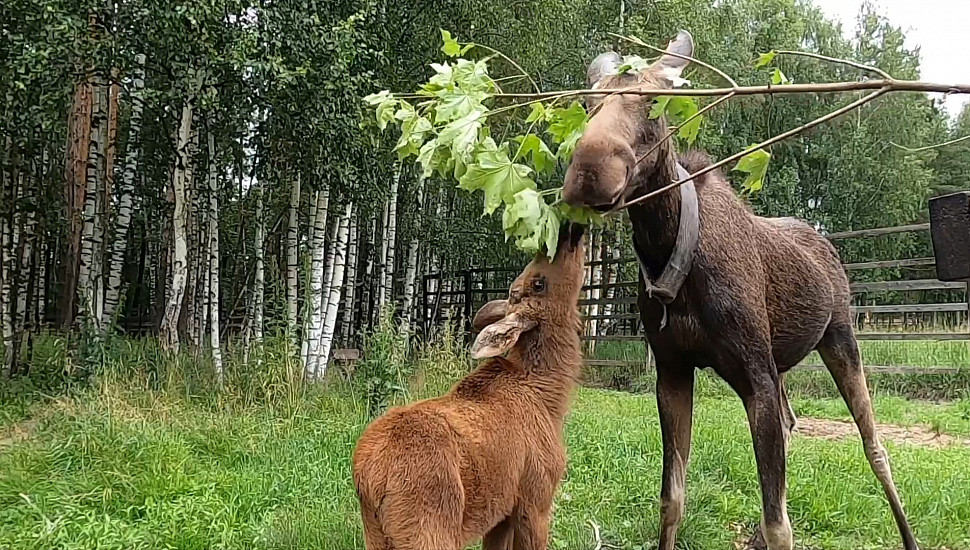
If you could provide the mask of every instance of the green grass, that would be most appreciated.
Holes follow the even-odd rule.
[[[250,403],[230,395],[215,399],[190,398],[173,390],[130,389],[138,384],[113,382],[60,399],[0,406],[13,407],[27,438],[0,446],[0,549],[129,549],[133,548],[228,549],[362,549],[355,497],[349,477],[349,457],[366,420],[366,400],[354,389],[338,383],[295,399]],[[552,549],[593,549],[591,521],[601,526],[604,541],[620,548],[649,547],[656,542],[661,448],[654,397],[584,388],[579,395],[566,429],[571,465],[558,497]],[[681,536],[683,549],[727,548],[741,533],[750,533],[759,518],[758,484],[745,417],[738,399],[725,393],[720,382],[701,378],[688,483],[688,510]],[[899,545],[888,509],[857,441],[833,442],[797,437],[792,447],[788,477],[791,515],[800,548],[894,548]],[[970,543],[970,446],[936,450],[889,443],[895,475],[917,534],[925,548],[968,549]],[[938,429],[958,435],[970,432],[966,402],[930,406],[893,398],[878,398],[879,420],[926,424],[942,418]],[[843,417],[839,404],[825,399],[798,399],[794,403],[799,414]],[[413,386],[419,394],[438,392],[442,384],[418,376]],[[9,434],[14,420],[6,420],[1,431]]]
[[[864,364],[885,366],[950,367],[970,367],[970,341],[880,341],[862,340],[859,344]],[[606,341],[597,343],[595,353],[597,359],[642,361],[645,356],[644,344],[639,341],[627,342]],[[814,351],[804,362],[808,364],[822,364],[821,360]]]

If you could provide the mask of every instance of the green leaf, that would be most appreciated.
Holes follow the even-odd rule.
[[[770,79],[771,84],[776,85],[789,85],[793,83],[787,77],[780,69],[776,67],[772,71]]]
[[[755,192],[762,189],[767,172],[771,155],[769,152],[763,149],[752,150],[741,158],[732,170],[747,173],[745,179],[742,183],[742,187],[749,192]],[[752,149],[754,145],[748,148]]]
[[[664,115],[668,107],[668,105],[673,96],[659,96],[655,98],[649,114],[649,119],[656,119]]]
[[[460,118],[453,121],[440,130],[437,140],[438,144],[443,147],[450,147],[454,158],[470,161],[478,139],[478,134],[484,120],[484,112],[480,110],[475,110]]]
[[[598,225],[603,223],[604,219],[603,215],[593,209],[585,207],[578,207],[572,206],[561,200],[557,205],[560,218],[575,223],[583,225],[597,224]]]
[[[778,52],[774,50],[765,53],[761,53],[755,63],[755,68],[759,68],[767,65],[773,62],[774,59]]]
[[[554,259],[557,250],[559,233],[561,225],[561,221],[555,208],[548,206],[543,202],[543,211],[542,228],[546,249],[546,253],[550,260]]]
[[[474,163],[469,164],[466,171],[459,181],[459,187],[465,190],[472,191],[480,189],[485,190],[485,212],[490,215],[503,202],[512,202],[514,195],[524,189],[536,189],[536,184],[531,178],[532,170],[527,166],[520,164],[513,163],[504,150],[500,149],[496,151],[487,151],[477,155]]]
[[[617,69],[618,74],[635,73],[639,72],[649,67],[650,62],[639,56],[633,55],[629,56],[624,56],[622,62]]]
[[[443,42],[444,43],[440,50],[449,57],[455,57],[461,53],[461,47],[457,41],[453,39],[450,32],[441,28],[440,30]]]
[[[542,214],[542,210],[541,206],[544,202],[538,192],[534,189],[526,188],[513,195],[513,200],[511,205],[507,205],[503,214],[503,229],[505,230],[507,239],[511,236],[515,235],[515,230],[517,226],[522,226],[530,229],[539,225],[539,221]]]
[[[660,96],[655,99],[649,115],[650,119],[656,119],[665,114],[671,124],[678,126],[678,136],[689,144],[693,144],[697,137],[704,116],[695,117],[687,123],[686,121],[698,113],[699,110],[695,99],[687,96]]]
[[[382,90],[382,91],[365,96],[363,100],[370,105],[375,106],[385,102],[386,100],[390,99],[390,94],[389,90]]]
[[[387,127],[387,124],[395,120],[395,111],[398,101],[394,99],[388,98],[377,106],[376,115],[377,122],[380,129],[383,130]]]
[[[438,94],[442,100],[435,108],[435,121],[439,124],[451,121],[463,117],[476,110],[485,110],[481,103],[484,98],[481,94],[469,94],[456,87],[452,90],[444,90]]]
[[[402,160],[410,156],[419,154],[421,148],[427,135],[433,131],[432,123],[426,118],[422,116],[413,116],[401,123],[401,128],[402,134],[394,150],[398,153],[398,157]]]
[[[518,152],[514,160],[521,158],[529,157],[537,172],[548,174],[555,170],[556,164],[556,157],[545,143],[536,134],[530,134],[523,136],[518,136],[512,139],[514,142],[519,144]]]
[[[553,138],[554,143],[558,143],[557,157],[565,162],[569,160],[577,143],[585,131],[588,120],[588,116],[583,106],[574,101],[568,108],[555,108],[547,110],[547,119],[550,123],[547,131]]]
[[[417,161],[422,165],[422,180],[430,177],[437,167],[435,160],[435,154],[437,146],[437,140],[433,139],[424,143],[421,147],[419,152]]]
[[[527,123],[532,123],[546,118],[546,110],[544,105],[540,102],[536,102],[531,104],[531,111],[525,121]]]

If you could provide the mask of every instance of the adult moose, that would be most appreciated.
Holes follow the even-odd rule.
[[[795,420],[784,391],[782,375],[817,348],[857,423],[869,463],[884,489],[906,550],[918,549],[891,475],[887,454],[879,442],[864,373],[851,322],[849,286],[835,248],[808,225],[796,220],[758,218],[739,200],[721,174],[713,171],[675,190],[629,208],[641,277],[638,305],[648,341],[656,356],[658,405],[663,443],[660,550],[672,550],[685,507],[685,479],[690,447],[695,367],[712,367],[741,397],[749,419],[762,493],[761,533],[768,550],[792,550],[793,535],[786,507],[786,452]],[[663,118],[649,119],[652,97],[628,94],[601,95],[589,98],[593,114],[565,176],[564,200],[608,211],[709,165],[709,158],[695,151],[679,157],[669,141],[660,142],[669,130]],[[670,88],[688,64],[694,48],[691,34],[681,31],[656,62],[636,74],[617,74],[620,57],[612,51],[599,55],[588,68],[589,86],[605,89],[629,87]]]

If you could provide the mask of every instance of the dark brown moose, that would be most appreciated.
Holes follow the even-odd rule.
[[[697,178],[685,193],[675,190],[629,208],[636,252],[643,272],[638,305],[648,341],[656,356],[657,396],[663,443],[660,550],[672,550],[685,508],[685,478],[690,449],[695,367],[712,367],[743,399],[752,435],[762,494],[761,534],[751,544],[771,550],[792,550],[793,535],[786,507],[786,459],[788,440],[796,422],[783,387],[783,375],[814,349],[818,350],[856,421],[872,470],[883,487],[906,550],[918,549],[891,475],[887,453],[879,442],[864,373],[851,322],[849,286],[835,248],[807,224],[790,218],[768,219],[756,216],[736,195],[720,173],[712,172]],[[589,106],[596,109],[576,149],[565,179],[564,198],[568,203],[610,210],[711,164],[707,156],[693,151],[679,157],[670,142],[658,143],[669,130],[663,118],[649,119],[652,97],[624,94],[592,96]],[[617,74],[620,57],[611,52],[599,56],[588,69],[589,85],[602,90],[627,87],[670,88],[679,78],[693,51],[693,38],[682,30],[655,63],[636,74]],[[652,288],[675,258],[689,268],[676,288]],[[697,243],[685,253],[677,246],[678,235],[694,228]]]
[[[584,259],[581,225],[561,230],[558,252],[553,262],[538,256],[511,285],[508,300],[491,301],[480,310],[472,323],[480,332],[472,348],[473,358],[489,358],[443,396],[392,409],[365,429],[353,456],[353,477],[360,502],[367,550],[457,550],[482,536],[484,550],[546,550],[554,495],[567,466],[562,424],[581,370],[580,323],[577,307],[583,277]]]

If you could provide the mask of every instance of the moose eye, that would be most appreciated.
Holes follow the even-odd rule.
[[[545,289],[545,279],[537,279],[532,281],[532,290],[536,293],[542,293]]]

